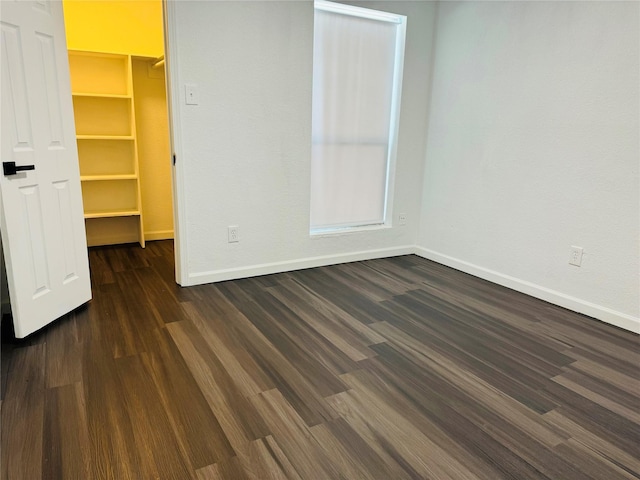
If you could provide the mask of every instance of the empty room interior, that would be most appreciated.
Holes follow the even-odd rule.
[[[65,0],[33,2],[33,15],[14,15],[12,2],[0,2],[2,54],[3,163],[26,150],[14,138],[39,112],[20,116],[20,67],[55,64],[44,52],[61,40],[57,80],[42,74],[72,137],[52,150],[70,152],[73,169],[70,177],[50,177],[54,189],[76,192],[78,237],[65,243],[47,237],[48,225],[64,239],[65,219],[43,222],[40,237],[12,222],[48,207],[45,176],[52,169],[35,159],[35,171],[7,172],[2,176],[2,352],[1,413],[2,479],[485,479],[640,480],[640,3],[623,1],[317,1]],[[31,253],[32,269],[18,263],[23,247],[36,251],[40,241],[49,255],[88,266],[88,276],[66,274],[64,289],[86,280],[85,297],[61,316],[37,304],[56,293],[54,263]],[[41,50],[29,50],[19,30],[41,15],[57,19],[58,33],[36,33]],[[26,75],[24,95],[32,104],[45,96],[28,92],[33,78]],[[41,192],[17,206],[16,184],[20,192]],[[51,288],[19,280],[31,272]]]

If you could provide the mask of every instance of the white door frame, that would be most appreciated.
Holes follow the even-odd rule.
[[[172,179],[174,226],[175,278],[179,285],[188,285],[187,236],[186,228],[187,212],[184,179],[184,162],[182,132],[180,121],[183,97],[180,86],[181,84],[177,41],[176,0],[163,0],[163,13],[165,56],[165,75],[168,110],[170,145],[172,156]]]

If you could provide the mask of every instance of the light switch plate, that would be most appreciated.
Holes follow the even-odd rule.
[[[196,84],[185,84],[185,101],[187,105],[198,105],[198,90]]]

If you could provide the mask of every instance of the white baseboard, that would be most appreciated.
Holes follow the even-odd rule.
[[[431,250],[416,246],[408,245],[398,247],[370,250],[344,254],[312,257],[288,261],[268,263],[236,268],[193,273],[189,275],[188,280],[183,286],[189,286],[285,272],[322,266],[403,255],[414,254],[511,289],[588,316],[629,331],[640,334],[640,318],[636,317],[602,306],[520,279],[507,275]]]
[[[322,266],[403,255],[413,254],[416,250],[413,245],[404,246],[355,252],[345,254],[311,257],[289,261],[269,263],[237,268],[195,273],[189,274],[188,283],[182,286],[190,286],[236,279],[291,271]]]
[[[414,253],[419,256],[503,286],[579,313],[581,313],[626,330],[640,334],[640,318],[620,312],[544,287],[482,267],[431,250],[415,246]]]

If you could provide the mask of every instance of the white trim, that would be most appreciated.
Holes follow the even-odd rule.
[[[355,252],[351,253],[310,257],[294,260],[261,264],[244,267],[202,272],[190,274],[188,282],[182,286],[190,286],[256,276],[287,272],[302,269],[381,258],[413,254],[415,250],[414,245],[403,246]]]
[[[523,280],[482,267],[435,251],[416,246],[413,252],[419,256],[486,280],[576,312],[581,313],[626,330],[640,334],[640,318],[636,317],[602,306]]]
[[[188,260],[186,218],[186,189],[184,183],[184,170],[185,160],[182,149],[181,106],[180,75],[179,58],[177,46],[178,33],[176,8],[177,2],[169,0],[163,0],[165,55],[165,66],[170,138],[172,154],[178,159],[172,169],[174,228],[175,278],[177,283],[184,286],[188,284]]]
[[[402,16],[396,29],[396,45],[394,63],[393,81],[391,99],[391,117],[389,127],[389,141],[387,153],[387,165],[385,193],[383,217],[385,224],[389,226],[393,226],[393,201],[395,193],[398,141],[401,108],[405,50],[406,36],[406,23],[407,17]]]
[[[333,13],[341,14],[374,20],[398,24],[407,18],[401,15],[364,8],[321,0],[317,0],[313,2],[315,9]]]
[[[374,225],[383,225],[391,228],[393,224],[393,204],[395,189],[399,127],[402,96],[402,86],[403,80],[407,16],[321,0],[314,0],[314,9],[332,13],[345,15],[372,20],[396,24],[395,35],[395,45],[393,69],[393,78],[391,90],[390,120],[388,134],[388,145],[386,153],[386,178],[383,203],[382,222]],[[364,226],[352,223],[344,226],[320,226],[316,227],[310,226],[310,232],[311,236],[319,234],[323,235],[334,230],[345,234],[347,228],[353,228],[355,232],[357,227]],[[314,49],[316,48],[314,38]],[[368,226],[372,224],[364,224]]]
[[[323,266],[404,255],[413,254],[525,294],[591,317],[620,328],[640,334],[640,318],[636,317],[599,305],[520,279],[491,270],[435,251],[412,245],[354,252],[336,255],[329,255],[255,265],[243,267],[209,271],[190,274],[183,286],[190,286],[292,271]]]
[[[351,225],[340,227],[319,228],[310,230],[310,238],[319,238],[331,236],[338,236],[361,232],[364,232],[380,230],[392,228],[391,226],[384,223],[377,223],[373,224],[369,224],[355,225]]]

